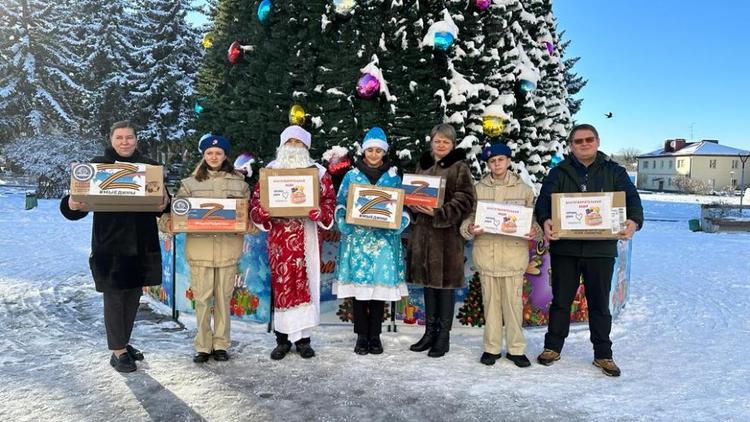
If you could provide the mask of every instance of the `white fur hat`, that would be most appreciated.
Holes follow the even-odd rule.
[[[311,134],[303,128],[297,125],[293,125],[288,127],[281,133],[280,138],[280,146],[282,146],[290,139],[297,139],[304,143],[309,150],[311,143]]]

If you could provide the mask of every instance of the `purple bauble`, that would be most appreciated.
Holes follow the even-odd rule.
[[[364,73],[360,78],[357,83],[356,90],[358,96],[362,98],[369,99],[374,97],[379,94],[380,90],[380,81],[373,75],[369,73]]]
[[[474,0],[475,7],[480,10],[483,11],[487,9],[490,5],[491,4],[491,0]]]
[[[554,50],[554,47],[552,43],[548,41],[545,41],[544,43],[547,50],[550,55],[552,55]]]

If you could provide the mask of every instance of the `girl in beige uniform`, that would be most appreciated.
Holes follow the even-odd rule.
[[[227,351],[230,345],[230,318],[229,305],[233,291],[238,261],[242,252],[244,233],[188,233],[186,237],[185,254],[191,270],[191,288],[195,302],[197,332],[194,342],[196,353],[192,361],[199,363],[207,362],[211,355],[217,361],[225,361],[229,359]],[[250,194],[249,187],[242,174],[236,171],[227,156],[230,150],[230,142],[221,136],[204,135],[199,142],[199,150],[203,158],[191,176],[181,181],[181,185],[176,197],[209,198],[240,198],[249,199]],[[213,316],[213,329],[210,321]]]

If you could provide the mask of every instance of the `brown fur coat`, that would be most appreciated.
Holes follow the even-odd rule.
[[[436,163],[429,152],[423,154],[415,173],[442,176],[447,180],[443,206],[436,209],[434,217],[419,212],[413,218],[413,223],[410,229],[407,254],[408,282],[434,288],[462,288],[464,284],[464,249],[465,241],[459,231],[462,220],[473,210],[475,202],[475,193],[470,169],[464,161],[466,157],[466,150],[455,149]]]

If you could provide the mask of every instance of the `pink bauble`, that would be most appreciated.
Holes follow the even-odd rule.
[[[379,94],[380,88],[380,83],[378,79],[373,75],[369,73],[364,73],[360,78],[358,82],[356,87],[357,95],[362,98],[369,99],[374,97]]]
[[[482,11],[486,10],[490,5],[491,4],[491,0],[474,0],[474,5],[475,3],[476,8]]]

